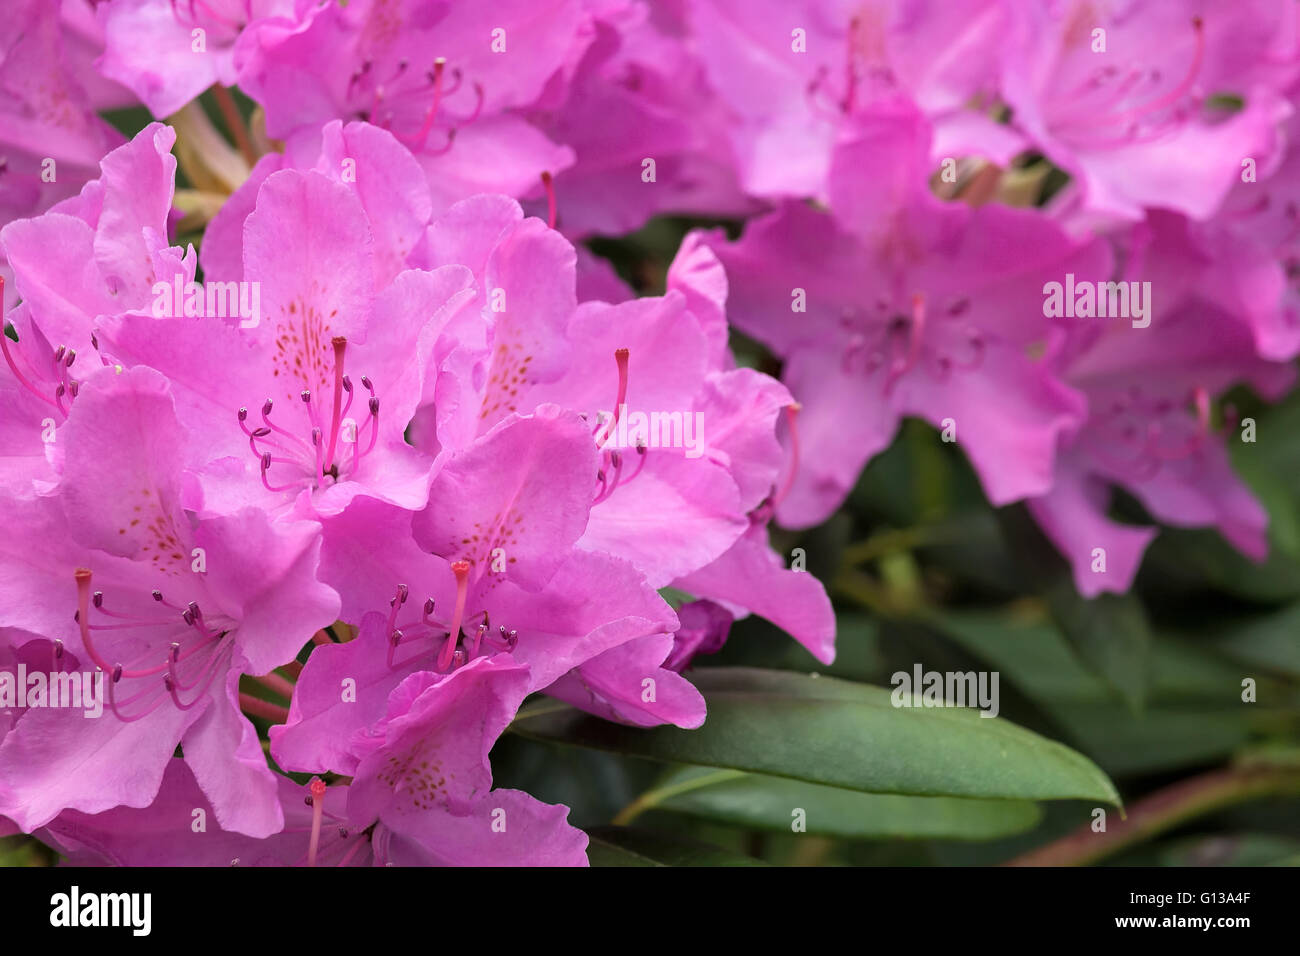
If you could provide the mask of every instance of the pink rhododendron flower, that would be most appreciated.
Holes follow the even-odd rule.
[[[1000,87],[1014,127],[1078,181],[1083,204],[1096,215],[1140,219],[1144,207],[1172,208],[1198,220],[1211,217],[1241,173],[1243,157],[1254,157],[1263,164],[1277,145],[1276,126],[1291,112],[1280,91],[1299,68],[1295,4],[1267,0],[1226,5],[1203,3],[1119,3],[1103,9],[1083,2],[1011,4],[1011,23],[1002,52]],[[1229,93],[1243,98],[1244,105],[1234,113],[1208,100]]]
[[[10,505],[11,531],[3,554],[0,623],[51,643],[46,671],[79,673],[86,684],[97,670],[106,702],[102,717],[88,721],[78,709],[28,709],[0,742],[0,811],[27,830],[44,825],[65,808],[93,813],[119,805],[146,806],[156,794],[165,768],[178,744],[225,828],[265,837],[282,826],[274,782],[253,727],[240,712],[239,680],[242,673],[263,674],[291,659],[313,631],[337,619],[338,597],[314,577],[319,550],[319,530],[312,522],[271,522],[255,508],[194,524],[185,511],[184,449],[193,439],[178,422],[166,380],[153,370],[101,368],[86,380],[59,440],[64,447],[64,471],[52,496]]]
[[[554,94],[549,84],[564,82],[560,69],[592,40],[579,0],[514,0],[489,6],[461,3],[432,5],[414,0],[393,4],[362,0],[347,4],[299,4],[294,17],[265,20],[243,34],[236,51],[241,88],[266,108],[267,133],[286,142],[290,156],[316,155],[322,126],[331,119],[362,119],[390,130],[415,156],[427,174],[436,211],[478,192],[502,192],[517,196],[538,188],[542,171],[557,172],[573,163],[572,150],[551,141],[519,112]]]
[[[756,210],[758,205],[744,196],[737,181],[723,104],[706,86],[702,56],[686,42],[686,23],[673,18],[661,4],[631,4],[618,0],[592,4],[594,38],[575,67],[564,101],[530,111],[530,117],[550,138],[574,150],[574,163],[554,177],[552,202],[558,197],[556,224],[568,236],[615,235],[638,229],[653,213],[680,212],[703,216],[737,215]],[[540,200],[528,203],[528,212],[545,218],[548,204]]]
[[[592,481],[590,518],[579,545],[629,559],[658,588],[712,564],[752,531],[753,515],[777,488],[786,466],[775,436],[778,417],[791,400],[785,389],[762,373],[734,369],[726,347],[726,276],[712,251],[692,241],[685,244],[670,269],[667,295],[617,303],[574,303],[574,252],[566,240],[497,197],[479,197],[459,204],[431,226],[427,246],[431,263],[462,262],[479,275],[484,323],[490,323],[479,338],[461,334],[457,351],[446,360],[431,403],[417,418],[417,442],[434,434],[444,449],[513,412],[523,413],[545,402],[583,413],[601,453]],[[793,634],[824,660],[830,657],[834,623],[821,584],[763,559],[749,566],[799,578],[792,586],[807,607],[817,608]],[[755,605],[771,593],[768,573],[731,583],[727,597],[739,614],[747,613],[743,593],[752,591]],[[767,616],[787,610],[769,603]]]
[[[262,20],[288,16],[295,7],[293,0],[107,0],[98,5],[98,18],[104,34],[105,50],[97,66],[102,74],[129,88],[159,119],[171,115],[215,83],[231,87],[236,81],[236,42],[246,29]]]
[[[1258,358],[1249,328],[1208,302],[1196,301],[1155,319],[1149,328],[1134,328],[1124,320],[1104,326],[1084,325],[1073,330],[1053,360],[1067,380],[1087,397],[1089,412],[1085,425],[1063,444],[1050,492],[1029,501],[1029,509],[1072,566],[1077,589],[1085,596],[1127,591],[1156,529],[1116,523],[1107,517],[1111,483],[1133,494],[1157,520],[1177,527],[1215,526],[1233,546],[1258,561],[1267,556],[1267,513],[1231,468],[1223,436],[1215,433],[1210,420],[1210,399],[1238,381],[1247,381],[1265,396],[1278,397],[1295,381],[1291,366]]]
[[[351,774],[356,757],[351,739],[378,718],[385,694],[413,672],[447,673],[479,658],[512,659],[529,666],[529,692],[544,689],[562,675],[607,650],[652,634],[671,635],[678,623],[671,610],[626,560],[576,548],[591,506],[591,478],[597,453],[588,428],[576,414],[545,406],[529,417],[511,417],[446,463],[433,480],[428,508],[414,516],[378,503],[359,504],[326,524],[321,578],[340,584],[346,618],[363,621],[359,637],[350,643],[318,647],[302,673],[286,727],[273,731],[273,752],[285,767],[328,767]],[[689,712],[671,711],[660,718],[700,722],[704,703],[688,684],[680,692],[691,698]],[[347,676],[356,681],[356,702],[340,701],[339,682]],[[624,676],[639,696],[643,677],[655,674],[638,667]],[[669,674],[666,684],[686,683]]]
[[[150,364],[176,381],[183,420],[210,439],[203,449],[203,508],[220,512],[252,503],[263,508],[288,508],[300,499],[304,514],[334,514],[360,493],[416,509],[424,504],[432,461],[405,443],[402,434],[420,398],[426,358],[443,325],[463,300],[469,272],[454,268],[432,272],[406,270],[377,287],[372,234],[363,205],[351,188],[314,171],[283,170],[269,175],[259,188],[257,205],[244,223],[242,284],[256,288],[263,316],[253,323],[137,312],[118,317],[104,334],[120,361]]]
[[[991,501],[1000,504],[1037,494],[1050,487],[1057,440],[1078,425],[1083,410],[1080,398],[1027,356],[1026,348],[1048,334],[1042,308],[1043,283],[1066,273],[1102,277],[1109,258],[1101,243],[1077,243],[1040,214],[996,206],[977,208],[939,202],[925,188],[929,139],[920,117],[903,113],[867,124],[838,147],[832,175],[831,214],[792,203],[753,223],[739,242],[727,243],[716,235],[707,240],[726,267],[731,285],[729,312],[737,326],[764,342],[785,360],[784,379],[799,404],[799,467],[788,496],[776,506],[779,519],[796,527],[820,522],[843,500],[866,462],[889,443],[903,415],[916,415],[941,428],[950,427],[978,471]]]
[[[692,0],[687,6],[694,39],[711,83],[731,114],[730,130],[744,187],[752,194],[769,197],[827,197],[834,146],[841,131],[882,104],[902,98],[914,101],[938,124],[945,149],[959,154],[974,146],[1003,163],[1018,149],[1019,138],[966,106],[971,99],[995,89],[998,40],[1006,28],[1003,5],[992,0],[860,2],[856,0],[808,0],[794,4],[781,0]]]
[[[479,660],[443,678],[429,673],[412,675],[391,692],[386,712],[365,742],[366,754],[351,785],[327,787],[317,777],[306,789],[278,777],[278,797],[285,824],[280,832],[258,839],[222,829],[194,831],[195,809],[212,812],[211,804],[182,760],[169,761],[157,799],[147,810],[119,808],[93,815],[67,810],[42,830],[79,865],[346,866],[388,865],[586,866],[586,834],[567,824],[565,807],[546,805],[517,790],[492,790],[488,751],[513,716],[526,681],[526,668],[506,662]]]
[[[80,31],[88,26],[78,14],[89,9],[70,2],[61,5],[47,0],[21,0],[8,8],[6,29],[0,41],[0,115],[0,227],[16,219],[33,216],[75,193],[98,172],[100,158],[123,141],[123,137],[93,111],[114,97],[105,96],[107,84],[88,69],[94,41]],[[15,290],[11,288],[4,303],[7,308],[15,305]],[[13,278],[0,255],[0,277]]]

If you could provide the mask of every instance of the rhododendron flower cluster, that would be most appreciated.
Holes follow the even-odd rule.
[[[0,46],[0,286],[4,287],[0,418],[0,822],[82,865],[587,865],[589,839],[562,804],[494,783],[493,748],[529,715],[582,710],[589,727],[708,729],[710,704],[696,678],[739,620],[762,618],[823,666],[835,661],[837,624],[827,585],[874,594],[857,569],[819,579],[790,534],[836,520],[865,473],[915,418],[968,463],[989,506],[1023,508],[1068,567],[1078,597],[1128,593],[1160,525],[1211,529],[1253,561],[1270,554],[1269,512],[1231,462],[1245,432],[1227,392],[1278,402],[1291,390],[1300,342],[1300,214],[1297,197],[1300,31],[1294,2],[1127,3],[883,0],[447,0],[23,0]],[[677,229],[663,258],[629,270],[609,246],[660,228]]]

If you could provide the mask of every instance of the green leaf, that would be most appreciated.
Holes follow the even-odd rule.
[[[791,832],[799,809],[808,834],[854,839],[896,838],[986,840],[1030,830],[1043,818],[1039,805],[1031,801],[919,796],[868,793],[785,778],[709,768],[683,767],[671,771],[632,805],[638,812],[650,809],[665,810],[745,827]]]
[[[987,718],[970,709],[947,707],[895,707],[889,690],[835,679],[750,668],[713,668],[694,671],[692,677],[709,704],[705,726],[689,731],[671,727],[640,729],[609,723],[572,708],[544,708],[522,711],[510,728],[520,734],[668,762],[757,772],[874,793],[1037,799],[1093,799],[1119,805],[1119,798],[1111,782],[1086,756],[999,718]]]
[[[1294,677],[1300,677],[1300,641],[1295,637],[1300,630],[1300,604],[1294,604],[1273,613],[1254,616],[1240,623],[1221,630],[1217,645],[1223,651],[1241,661]]]
[[[1150,703],[1139,716],[1115,704],[1112,690],[1082,663],[1062,633],[1047,619],[1022,619],[996,612],[952,611],[926,614],[929,624],[999,671],[1067,731],[1070,737],[1111,774],[1173,769],[1227,757],[1250,737],[1251,721],[1268,719],[1262,710],[1240,707],[1239,677],[1234,669],[1182,643],[1157,638],[1152,649]]]
[[[1148,667],[1152,638],[1145,611],[1136,594],[1102,594],[1092,599],[1085,599],[1077,593],[1071,581],[1051,589],[1048,596],[1053,616],[1063,633],[1076,649],[1084,662],[1118,692],[1133,711],[1140,711],[1146,699]]]
[[[612,826],[595,828],[589,831],[588,859],[592,867],[692,866],[765,866],[764,862],[722,848],[653,830]]]

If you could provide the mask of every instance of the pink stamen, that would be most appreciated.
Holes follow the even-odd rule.
[[[895,359],[890,368],[885,383],[885,393],[890,392],[899,379],[916,365],[920,358],[926,323],[926,312],[924,296],[918,293],[912,296],[912,320],[908,327],[908,343],[907,352],[902,360]]]
[[[615,350],[614,355],[618,372],[618,382],[613,414],[607,423],[598,424],[594,433],[601,436],[597,438],[597,444],[601,446],[608,442],[613,434],[619,420],[621,412],[626,403],[629,380],[629,348],[623,347]]]
[[[1173,88],[1160,97],[1127,109],[1098,116],[1090,116],[1086,118],[1086,125],[1092,128],[1136,119],[1173,105],[1183,99],[1191,90],[1202,65],[1205,49],[1205,39],[1202,19],[1198,16],[1192,19],[1192,26],[1195,32],[1195,47],[1192,60],[1181,81]],[[1067,125],[1082,124],[1085,120],[1081,118]]]
[[[428,135],[432,128],[443,95],[443,78],[446,62],[444,58],[440,57],[435,60],[433,70],[433,98],[431,104],[426,112],[423,123],[415,139],[415,152],[422,150],[427,140]]]
[[[39,391],[18,368],[10,351],[7,336],[4,331],[4,325],[2,305],[4,294],[4,278],[0,275],[0,349],[3,353],[5,361],[12,373],[21,385],[40,400],[63,412],[66,418],[66,413],[61,406]]]
[[[308,786],[310,792],[313,812],[312,817],[312,826],[307,859],[307,865],[313,868],[316,864],[317,854],[319,845],[324,799],[326,792],[326,784],[318,777],[313,777]]]
[[[338,435],[341,426],[344,367],[344,360],[347,341],[344,336],[337,336],[332,339],[335,362],[335,374],[331,428],[328,447],[324,459],[326,468],[333,465]]]
[[[468,592],[468,584],[470,565],[468,561],[459,560],[451,564],[451,569],[456,578],[457,592],[455,607],[447,639],[437,660],[438,670],[446,670],[451,665],[456,647],[460,638],[460,633]]]

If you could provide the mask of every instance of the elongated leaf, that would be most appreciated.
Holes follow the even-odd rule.
[[[639,828],[615,827],[600,827],[589,831],[588,859],[592,867],[695,866],[765,866],[762,861],[735,853],[723,848],[701,843],[675,835]]]
[[[1049,599],[1054,617],[1062,632],[1076,648],[1081,658],[1111,686],[1115,688],[1134,711],[1140,711],[1146,699],[1148,664],[1152,638],[1145,612],[1139,599],[1133,594],[1103,594],[1089,600],[1079,596],[1071,582],[1052,589]]]
[[[747,827],[854,839],[917,838],[984,840],[1015,834],[1035,827],[1043,816],[1039,805],[1030,801],[865,793],[785,778],[708,768],[685,767],[670,772],[637,801],[643,809],[661,809]],[[797,822],[805,829],[793,831]]]
[[[521,712],[511,729],[521,734],[670,762],[757,772],[875,793],[1038,799],[1080,798],[1119,804],[1119,798],[1109,779],[1086,756],[1003,720],[961,708],[894,707],[889,690],[835,679],[748,668],[712,668],[695,671],[692,675],[708,703],[708,718],[701,729],[686,731],[671,727],[636,729],[597,719],[574,709],[546,706]]]

